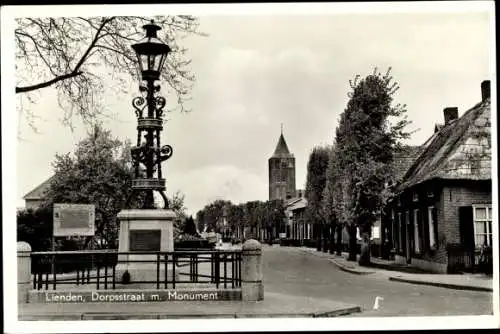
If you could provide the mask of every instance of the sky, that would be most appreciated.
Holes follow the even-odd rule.
[[[309,15],[201,15],[200,30],[209,36],[190,36],[183,41],[192,60],[191,67],[197,78],[189,105],[192,110],[189,114],[170,113],[162,135],[162,143],[172,145],[175,153],[163,166],[167,182],[167,196],[179,191],[184,194],[188,213],[193,214],[214,199],[227,199],[237,203],[253,200],[268,200],[268,159],[272,154],[279,138],[281,125],[289,148],[296,158],[296,183],[298,188],[305,188],[308,155],[314,146],[332,144],[339,116],[344,110],[348,101],[349,81],[357,75],[367,76],[377,67],[384,73],[389,66],[400,87],[393,101],[407,105],[410,130],[417,130],[407,144],[420,145],[433,133],[434,123],[443,122],[443,108],[457,106],[460,115],[481,100],[480,84],[483,80],[492,79],[492,34],[489,14],[485,12],[372,13]],[[86,134],[84,126],[76,118],[74,132],[58,120],[62,115],[55,90],[47,88],[40,92],[37,103],[26,107],[37,116],[38,133],[33,132],[23,117],[19,117],[16,156],[16,206],[24,206],[23,196],[52,175],[52,164],[56,153],[69,153]],[[104,124],[119,139],[135,139],[136,118],[130,102],[138,93],[136,84],[131,84],[132,90],[123,96],[108,95],[105,105],[116,114],[114,118],[104,120]]]

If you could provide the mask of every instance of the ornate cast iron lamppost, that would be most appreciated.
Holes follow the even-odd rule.
[[[132,46],[137,56],[142,79],[139,89],[143,96],[135,97],[132,102],[138,120],[137,131],[137,145],[130,150],[135,170],[135,177],[132,183],[132,194],[128,201],[133,197],[142,192],[145,196],[141,209],[154,209],[153,191],[159,192],[164,201],[164,208],[168,209],[168,201],[165,193],[165,180],[162,176],[161,163],[171,157],[173,150],[170,145],[161,146],[160,134],[163,129],[163,109],[166,103],[165,98],[159,95],[160,86],[154,83],[160,79],[160,74],[168,54],[171,50],[170,47],[157,38],[157,31],[162,28],[152,22],[143,26],[146,32],[145,38]]]

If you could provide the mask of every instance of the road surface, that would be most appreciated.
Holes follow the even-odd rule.
[[[334,300],[358,305],[362,307],[363,313],[352,316],[424,316],[465,315],[487,315],[492,314],[492,292],[463,291],[436,287],[395,282],[375,274],[369,275],[358,275],[341,271],[326,259],[303,253],[298,250],[287,247],[265,247],[263,249],[263,270],[265,291]],[[377,311],[372,309],[377,296],[384,298],[379,303],[380,307]]]

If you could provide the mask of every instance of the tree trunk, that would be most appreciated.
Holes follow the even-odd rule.
[[[357,243],[356,234],[357,230],[355,225],[354,224],[350,224],[348,228],[349,232],[349,255],[347,260],[350,261],[356,261],[357,259]]]
[[[325,253],[329,252],[328,251],[328,226],[325,224],[322,225],[323,234],[322,251]]]
[[[329,252],[330,254],[334,254],[335,252],[335,242],[334,238],[335,234],[335,225],[333,224],[331,224],[329,228],[330,228],[329,248]]]
[[[321,231],[322,233],[321,227],[319,224],[315,224],[315,228],[316,232],[315,235],[316,241],[316,245],[317,251],[321,251],[322,235]]]
[[[336,254],[339,256],[343,255],[342,254],[342,246],[343,248],[342,241],[342,231],[343,229],[341,224],[337,224],[336,231],[337,229],[336,246]]]
[[[370,234],[367,232],[363,232],[362,235],[362,242],[361,253],[358,261],[359,265],[366,266],[370,265],[370,253],[371,247]]]

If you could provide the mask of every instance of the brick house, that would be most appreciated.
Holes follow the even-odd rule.
[[[388,204],[385,211],[384,228],[387,232],[387,238],[395,253],[395,262],[408,263],[414,266],[440,273],[450,272],[456,269],[472,269],[477,261],[478,249],[484,245],[491,246],[492,240],[491,147],[491,115],[490,82],[485,80],[481,85],[482,101],[458,117],[458,108],[444,108],[444,124],[435,126],[435,132],[423,145],[420,153],[408,169],[396,189],[396,195]]]

